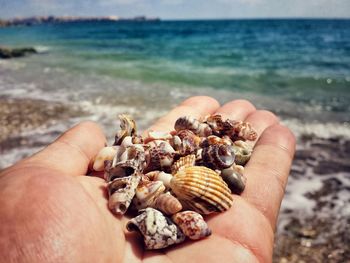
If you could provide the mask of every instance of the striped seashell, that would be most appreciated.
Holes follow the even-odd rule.
[[[196,156],[193,154],[182,157],[173,164],[171,168],[172,172],[172,174],[174,174],[179,171],[179,170],[187,167],[194,166],[196,161]]]
[[[146,208],[153,205],[158,196],[162,194],[165,190],[166,189],[164,185],[161,181],[151,181],[145,176],[144,175],[140,182],[135,191],[135,196],[133,200],[133,204],[136,209],[138,210]]]
[[[129,116],[124,114],[122,114],[118,116],[120,120],[120,126],[121,130],[116,134],[115,139],[114,145],[120,145],[123,140],[126,136],[132,136],[136,135],[137,131],[136,124],[134,120]]]
[[[228,136],[223,136],[223,138],[220,137],[215,135],[210,135],[202,141],[200,146],[202,147],[206,147],[210,145],[231,145],[233,144],[231,140]]]
[[[233,201],[230,190],[219,174],[209,168],[202,166],[192,166],[181,169],[175,174],[171,180],[170,185],[173,192],[183,205],[189,207],[193,210],[202,214],[208,214],[214,212],[222,212],[228,210],[232,205]]]
[[[185,130],[189,130],[193,132],[197,135],[201,137],[208,136],[212,134],[212,131],[209,125],[205,123],[202,123],[196,119],[190,116],[185,116],[177,119],[177,121],[175,123],[175,129],[176,131]]]
[[[130,205],[133,198],[135,194],[135,191],[139,183],[141,178],[141,174],[135,173],[130,176],[121,178],[117,178],[108,184],[107,188],[109,195],[108,208],[115,214],[124,214],[127,210]]]
[[[209,115],[204,118],[204,122],[208,124],[212,130],[214,134],[220,134],[224,127],[224,122],[221,115],[215,114],[217,115]]]
[[[173,222],[178,226],[179,226],[183,233],[188,237],[193,240],[196,240],[210,236],[212,232],[211,231],[201,215],[199,213],[192,211],[183,211],[173,215],[172,218]]]
[[[213,144],[215,145],[210,145],[207,147],[203,148],[202,155],[202,161],[204,165],[209,167],[213,169],[220,169],[218,170],[224,169],[229,167],[234,163],[235,157],[234,151],[232,146],[228,145],[221,144]]]
[[[170,182],[173,176],[172,175],[172,174],[167,173],[160,171],[153,171],[146,174],[146,175],[150,180],[155,181],[159,181],[163,182],[164,185],[168,188],[170,188]]]
[[[174,142],[174,148],[177,152],[179,155],[183,156],[188,155],[194,153],[198,148],[201,141],[201,138],[193,133],[192,131],[188,130],[181,130],[176,133],[175,138],[179,138],[180,139],[180,143],[176,144]]]
[[[243,174],[244,168],[243,166],[233,164],[230,168],[229,168],[222,170],[220,175],[227,184],[232,192],[236,194],[240,194],[244,191],[247,179]]]
[[[249,161],[253,150],[251,145],[246,142],[245,142],[241,140],[237,140],[239,141],[235,141],[233,145],[233,149],[235,154],[235,163],[240,165],[244,165]]]
[[[154,205],[153,203],[152,207],[159,210],[165,214],[170,215],[172,215],[182,210],[182,206],[179,200],[168,192],[167,193],[163,193],[158,196],[155,200]]]
[[[117,152],[116,146],[108,146],[110,147],[105,147],[101,149],[94,159],[93,166],[93,170],[98,171],[104,171],[105,163],[105,161],[112,161],[114,158]]]
[[[142,210],[140,215],[130,220],[126,225],[127,230],[130,232],[136,231],[142,234],[146,250],[147,249],[159,249],[183,242],[185,240],[185,236],[182,232],[181,229],[168,218],[164,216],[161,212],[155,209],[151,208],[147,208]]]
[[[164,141],[160,141],[154,140],[156,141],[152,141],[148,144],[146,145],[151,146],[147,151],[146,149],[146,161],[145,172],[156,170],[169,170],[174,160],[175,151],[168,142]]]
[[[257,136],[257,132],[252,128],[251,124],[247,122],[239,121],[226,120],[224,123],[225,124],[224,133],[225,135],[229,135],[230,137],[233,141],[240,140],[248,140],[252,141],[256,140]]]

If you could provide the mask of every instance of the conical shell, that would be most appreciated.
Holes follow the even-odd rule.
[[[169,142],[165,141],[155,140],[156,141],[152,141],[148,144],[146,145],[152,146],[147,150],[146,151],[146,162],[145,171],[147,172],[155,170],[169,170],[172,164],[174,159],[175,151],[169,143]]]
[[[153,205],[151,206],[159,210],[168,215],[172,215],[182,210],[182,206],[179,200],[168,192],[162,194],[157,197]]]
[[[210,236],[211,235],[211,231],[201,215],[200,214],[193,211],[183,211],[172,215],[172,219],[176,225],[177,224],[185,235],[190,238],[190,239],[195,240]]]
[[[114,145],[120,145],[125,137],[128,136],[132,136],[136,135],[137,132],[136,125],[135,121],[129,116],[124,114],[122,114],[118,116],[120,120],[120,126],[121,130],[116,134],[115,139]]]
[[[193,117],[189,116],[185,116],[177,119],[177,120],[174,127],[176,131],[185,130],[189,130],[193,132],[197,135],[203,137],[203,136],[207,136],[212,134],[212,131],[209,125],[205,123],[202,123]]]
[[[138,186],[137,187],[135,192],[135,196],[133,200],[133,203],[134,207],[138,210],[146,208],[153,205],[158,196],[162,194],[165,190],[166,189],[162,181],[151,181],[143,179],[142,179]],[[146,178],[148,177],[143,177]]]
[[[190,206],[196,211],[203,214],[208,214],[212,212],[222,212],[228,210],[232,205],[233,201],[230,190],[227,185],[220,176],[214,171],[206,167],[200,166],[192,166],[179,170],[173,177],[170,183],[172,190],[179,200]]]
[[[144,241],[146,249],[159,249],[167,247],[171,245],[183,242],[185,240],[185,236],[179,227],[157,210],[152,208],[148,208],[141,211],[142,213],[136,217],[132,219],[127,223],[126,227],[128,231],[136,231],[140,232],[143,236]]]
[[[171,169],[173,174],[175,174],[179,170],[188,167],[193,166],[195,165],[196,157],[196,156],[192,154],[184,157],[182,157],[172,165]]]

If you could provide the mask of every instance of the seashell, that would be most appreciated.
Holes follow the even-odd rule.
[[[160,141],[154,140],[156,141],[152,141],[148,144],[146,145],[152,146],[147,150],[146,151],[146,162],[145,171],[160,170],[166,170],[170,169],[174,159],[175,151],[168,142],[164,141]]]
[[[222,170],[220,175],[227,184],[233,193],[237,194],[241,194],[244,191],[247,179],[246,178],[243,174],[244,168],[243,166],[237,165],[232,165],[231,167],[226,169]]]
[[[146,175],[150,180],[155,181],[159,181],[163,182],[164,185],[168,188],[170,188],[170,182],[173,176],[171,175],[173,174],[166,173],[162,171],[153,171],[146,174]]]
[[[223,136],[223,138],[220,137],[215,135],[211,135],[209,136],[203,140],[202,141],[200,145],[202,147],[207,147],[211,145],[232,145],[233,143],[229,137],[227,136]]]
[[[241,165],[245,165],[249,160],[251,156],[253,150],[251,145],[246,142],[242,141],[243,140],[239,140],[234,142],[233,147],[235,154],[235,163]]]
[[[100,151],[96,156],[93,163],[93,170],[98,171],[103,171],[105,166],[105,161],[109,161],[113,160],[117,152],[117,150],[115,146],[108,146],[110,147],[105,147],[100,150]]]
[[[143,236],[144,242],[146,249],[159,249],[167,247],[171,245],[180,243],[185,240],[185,236],[182,232],[181,229],[168,218],[164,216],[161,212],[155,209],[151,208],[147,208],[142,210],[140,215],[128,221],[126,227],[129,232],[136,231],[140,232]]]
[[[254,141],[257,137],[257,132],[252,128],[250,123],[241,121],[237,121],[227,120],[223,123],[225,124],[224,134],[229,135],[230,137],[233,141],[240,140],[247,140]]]
[[[204,165],[209,167],[213,169],[224,169],[229,167],[234,163],[235,157],[233,146],[221,144],[213,144],[215,145],[210,145],[207,147],[203,148],[202,157],[202,161]]]
[[[159,210],[165,214],[170,215],[172,215],[182,210],[182,206],[179,200],[168,192],[167,193],[163,193],[158,196],[155,200],[154,205],[153,203],[152,207]]]
[[[175,129],[176,131],[185,130],[189,130],[193,132],[197,135],[201,137],[203,137],[208,136],[212,134],[212,131],[209,125],[208,124],[199,122],[198,120],[190,116],[187,116],[178,118],[175,124]]]
[[[118,116],[120,120],[120,126],[121,130],[116,134],[115,139],[114,145],[120,145],[123,140],[126,136],[132,136],[136,135],[137,132],[136,125],[135,121],[129,116],[124,114],[122,114]]]
[[[224,122],[221,115],[209,115],[204,118],[204,122],[208,124],[212,130],[214,134],[218,134],[219,135],[224,128]]]
[[[208,214],[214,212],[222,212],[228,210],[232,205],[233,201],[230,190],[221,177],[215,171],[203,166],[192,166],[181,169],[174,175],[170,182],[170,186],[173,192],[182,204],[202,214]]]
[[[211,231],[201,215],[200,214],[193,211],[183,211],[173,215],[172,218],[173,222],[178,225],[184,234],[188,237],[193,240],[197,240],[206,237],[210,236],[212,232]]]
[[[188,130],[181,130],[177,132],[176,136],[180,139],[180,143],[176,144],[173,144],[177,147],[175,149],[178,153],[178,154],[182,156],[187,155],[194,153],[199,146],[200,142],[201,142],[201,138],[193,133],[192,131]]]
[[[118,214],[124,214],[127,210],[135,194],[135,190],[139,183],[141,178],[141,174],[135,173],[130,176],[121,178],[117,178],[110,182],[107,187],[109,195],[108,207],[113,213]]]
[[[156,131],[149,131],[144,141],[146,143],[148,143],[154,140],[162,140],[167,141],[171,140],[173,136],[168,132]]]
[[[132,174],[136,171],[142,171],[145,164],[145,154],[143,148],[138,145],[135,145],[125,148],[121,146],[117,146],[117,153],[114,158],[112,163],[105,167],[105,178],[107,182],[112,181],[114,178],[130,176]]]
[[[182,157],[172,165],[171,169],[173,174],[174,174],[179,171],[179,170],[187,167],[194,166],[196,161],[196,156],[193,154],[192,154],[184,157]]]
[[[153,205],[154,204],[157,197],[164,192],[166,188],[165,187],[162,181],[150,181],[145,175],[142,180],[140,182],[135,191],[135,196],[133,200],[134,207],[138,210],[146,208]],[[147,178],[146,180],[144,179]]]

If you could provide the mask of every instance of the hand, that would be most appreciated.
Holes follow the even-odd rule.
[[[5,262],[168,262],[271,262],[276,222],[295,148],[295,138],[287,128],[279,124],[276,116],[269,112],[256,110],[254,106],[246,101],[239,100],[228,103],[221,107],[214,99],[207,97],[193,97],[185,101],[150,128],[154,130],[170,130],[178,116],[189,115],[197,117],[215,113],[221,114],[230,119],[245,120],[251,123],[258,132],[259,138],[255,146],[253,154],[245,170],[248,181],[246,188],[241,196],[235,195],[233,207],[224,213],[207,217],[206,219],[213,233],[209,238],[194,242],[188,242],[160,251],[143,251],[142,246],[142,239],[133,233],[127,233],[125,229],[126,217],[116,217],[107,209],[107,199],[104,179],[85,175],[92,159],[105,144],[106,140],[100,128],[92,122],[84,122],[67,131],[53,143],[38,153],[3,171],[0,175],[0,258]]]

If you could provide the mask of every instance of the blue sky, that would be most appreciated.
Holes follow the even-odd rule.
[[[130,17],[140,15],[146,15],[152,17],[159,17],[163,19],[216,18],[288,17],[343,17],[350,18],[350,0],[0,0],[0,18],[8,18],[18,16],[45,15],[72,15],[91,16],[114,15],[125,17]]]

